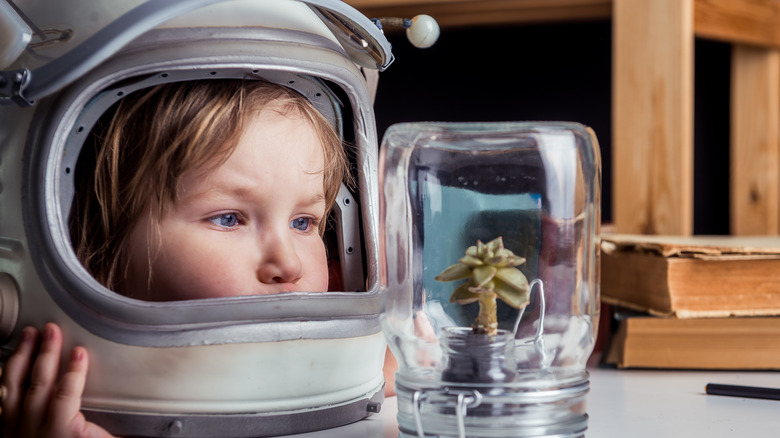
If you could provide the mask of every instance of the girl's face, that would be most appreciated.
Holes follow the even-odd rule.
[[[192,171],[184,174],[178,198],[158,225],[150,225],[152,220],[140,219],[130,234],[128,275],[119,292],[132,297],[156,301],[165,301],[302,291],[327,291],[328,273],[325,246],[318,232],[318,225],[324,218],[326,204],[323,186],[324,157],[322,144],[313,128],[298,115],[282,115],[272,109],[261,112],[250,120],[240,138],[237,147],[228,160],[210,172]],[[152,205],[147,211],[148,219],[154,215]]]

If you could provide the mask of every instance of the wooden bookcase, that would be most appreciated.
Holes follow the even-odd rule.
[[[346,0],[369,17],[395,16],[408,17],[423,13],[434,16],[442,27],[611,18],[613,31],[612,114],[612,148],[613,224],[618,233],[689,235],[693,232],[693,106],[694,37],[732,43],[731,94],[730,222],[732,235],[780,234],[780,2],[773,0]]]

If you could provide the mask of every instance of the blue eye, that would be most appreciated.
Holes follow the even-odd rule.
[[[208,220],[216,225],[227,228],[231,228],[236,226],[239,222],[238,215],[234,213],[226,213],[222,214],[209,218]]]
[[[312,220],[313,219],[305,217],[302,217],[291,220],[290,227],[300,231],[307,231],[310,229]]]

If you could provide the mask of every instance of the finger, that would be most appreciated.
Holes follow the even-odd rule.
[[[31,373],[29,387],[23,404],[24,410],[21,426],[22,431],[33,431],[40,427],[47,413],[49,404],[55,389],[59,366],[60,354],[62,343],[62,335],[59,327],[50,323],[43,327],[41,345]]]
[[[61,436],[63,431],[69,431],[74,436],[89,438],[115,438],[96,424],[87,422],[80,410],[81,404],[81,399],[85,386],[86,378],[89,366],[89,360],[87,352],[83,347],[75,347],[71,352],[68,368],[59,383],[50,407],[47,429],[51,432],[51,436]]]
[[[86,351],[83,347],[76,347],[72,350],[67,371],[60,380],[49,408],[48,428],[55,431],[60,430],[72,430],[71,428],[77,426],[74,421],[80,414],[81,398],[84,389],[88,367],[88,357]]]
[[[38,332],[34,327],[27,327],[23,329],[17,349],[7,362],[4,368],[2,380],[2,408],[4,428],[7,436],[15,436],[15,434],[9,434],[9,429],[15,429],[21,416],[22,405],[26,389],[26,383],[29,377],[34,355],[37,348]]]

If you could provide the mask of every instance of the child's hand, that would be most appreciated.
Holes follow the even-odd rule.
[[[59,326],[49,323],[44,327],[39,349],[38,331],[30,326],[23,330],[21,339],[16,351],[9,359],[3,370],[2,383],[2,419],[4,436],[24,438],[67,437],[102,438],[111,437],[106,431],[92,423],[88,423],[80,411],[82,393],[84,388],[88,364],[87,351],[81,347],[75,347],[71,353],[67,371],[57,383],[60,353],[62,345],[62,334]]]
[[[385,379],[385,397],[396,396],[395,387],[395,374],[398,369],[398,365],[397,361],[389,347],[386,350],[383,372]]]

